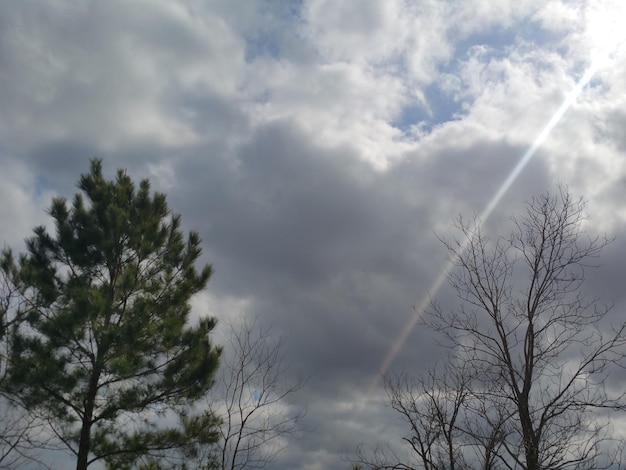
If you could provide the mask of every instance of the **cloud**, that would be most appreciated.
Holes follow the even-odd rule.
[[[15,117],[6,123],[6,132],[12,135],[11,143],[26,148],[39,141],[57,141],[68,139],[94,145],[98,150],[109,152],[128,141],[149,140],[170,148],[191,143],[199,136],[184,123],[184,108],[169,108],[168,91],[180,88],[191,91],[197,88],[213,90],[223,94],[233,93],[237,81],[232,79],[243,65],[243,41],[232,36],[222,21],[206,18],[197,21],[182,5],[171,2],[148,8],[140,2],[122,6],[115,2],[98,3],[77,8],[55,8],[52,4],[44,5],[35,13],[36,7],[24,1],[18,8],[7,8],[3,15],[3,44],[13,45],[1,57],[4,68],[12,72],[4,78],[1,91],[6,112]],[[32,138],[32,128],[38,128],[37,139]]]
[[[282,333],[292,374],[313,375],[296,404],[308,404],[310,434],[289,446],[274,468],[342,468],[342,454],[349,454],[359,442],[401,432],[378,390],[373,397],[364,394],[387,353],[445,264],[445,252],[434,235],[451,236],[451,223],[459,213],[469,217],[483,209],[603,48],[619,39],[619,3],[606,0],[596,7],[587,2],[529,1],[406,2],[293,1],[267,2],[103,2],[71,7],[63,2],[26,2],[0,8],[0,152],[3,240],[17,247],[33,226],[48,221],[43,210],[53,193],[70,196],[90,157],[103,157],[107,174],[122,166],[137,180],[149,177],[155,189],[167,192],[171,208],[182,215],[185,228],[201,231],[205,260],[214,263],[215,274],[206,293],[195,301],[193,310],[225,319],[255,313]],[[508,216],[522,207],[523,201],[561,182],[590,199],[593,228],[621,238],[624,231],[624,185],[626,49],[617,45],[495,210],[486,227],[493,235],[507,229]],[[430,332],[418,328],[412,333],[393,366],[418,371],[439,356]],[[591,290],[622,303],[619,261],[625,249],[619,241],[610,247],[606,273],[591,281]],[[454,304],[446,289],[441,301]]]

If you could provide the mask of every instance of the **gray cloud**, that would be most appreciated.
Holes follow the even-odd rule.
[[[198,230],[204,241],[205,257],[217,270],[206,294],[217,318],[254,313],[283,334],[290,376],[311,375],[308,385],[294,398],[297,406],[308,405],[307,433],[291,444],[273,468],[319,469],[348,467],[341,459],[361,441],[378,441],[381,435],[399,435],[404,431],[383,403],[379,390],[368,390],[389,350],[445,265],[445,251],[434,235],[452,236],[451,223],[460,213],[468,217],[483,210],[572,87],[590,55],[580,38],[590,38],[589,13],[556,25],[541,2],[521,2],[513,8],[506,2],[472,2],[459,11],[406,9],[404,3],[367,4],[353,16],[348,2],[335,9],[322,1],[284,2],[165,3],[149,9],[143,2],[99,2],[70,9],[54,3],[20,2],[20,6],[0,7],[0,152],[2,197],[11,203],[2,209],[3,239],[14,245],[46,217],[42,210],[53,193],[71,195],[80,173],[87,170],[89,157],[103,157],[107,174],[122,166],[136,179],[150,178],[155,189],[166,192],[173,210],[182,214],[185,228]],[[589,291],[623,306],[621,283],[624,223],[623,114],[617,104],[625,92],[618,52],[593,88],[583,94],[498,205],[485,228],[493,235],[508,230],[508,215],[521,209],[523,201],[561,182],[589,198],[600,227],[618,239],[607,248],[605,266],[590,278]],[[418,372],[440,356],[430,332],[417,327],[395,360],[394,367]],[[446,112],[428,111],[437,92],[445,97]],[[399,122],[407,109],[419,110],[415,123]],[[535,43],[510,37],[519,25]],[[439,294],[444,304],[455,305],[446,288]],[[240,304],[241,313],[218,310]],[[481,46],[499,53],[480,53]]]

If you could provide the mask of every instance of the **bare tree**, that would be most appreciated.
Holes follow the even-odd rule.
[[[228,324],[228,340],[230,344],[225,349],[215,388],[217,394],[211,396],[209,406],[214,414],[222,417],[221,436],[216,452],[208,448],[219,463],[218,469],[224,470],[255,469],[266,468],[283,449],[286,444],[286,438],[292,437],[301,430],[300,423],[305,410],[294,410],[288,403],[289,398],[304,386],[304,379],[291,383],[284,376],[285,371],[281,339],[274,336],[271,330],[263,327],[255,320],[242,320],[240,325]]]
[[[479,417],[484,415],[477,410],[473,410],[471,406],[476,406],[472,390],[475,372],[469,363],[461,363],[451,360],[442,367],[435,366],[423,377],[416,378],[405,372],[385,377],[384,384],[391,407],[400,414],[410,429],[410,434],[402,438],[408,445],[414,458],[401,464],[402,460],[389,446],[380,446],[370,453],[362,445],[357,451],[356,464],[379,470],[411,469],[419,465],[426,470],[461,470],[472,468],[467,450],[472,446],[472,442],[480,439],[478,435],[468,434],[462,426],[467,422],[474,422],[470,417],[475,411]],[[476,455],[487,463],[494,452],[485,452],[484,455]],[[485,442],[484,449],[498,448],[492,443],[491,448],[486,441],[491,436],[481,436]],[[487,414],[479,421],[484,423],[488,418]],[[477,450],[482,446],[474,446]]]
[[[437,374],[436,369],[431,370],[426,377],[416,380],[405,374],[393,378],[385,378],[385,385],[392,407],[402,415],[411,426],[412,434],[405,439],[417,455],[426,470],[445,469],[453,470],[465,467],[463,455],[459,446],[459,428],[457,423],[462,417],[463,406],[468,400],[470,375],[465,373],[464,364],[458,368],[454,367],[447,368],[444,374]],[[419,395],[413,392],[419,389]]]
[[[20,321],[18,305],[22,298],[18,287],[12,280],[16,276],[12,269],[12,259],[8,250],[3,250],[3,261],[0,265],[0,415],[0,469],[13,469],[25,466],[43,468],[49,468],[38,457],[37,452],[46,449],[58,449],[51,444],[52,438],[46,431],[43,422],[34,415],[28,412],[20,403],[19,398],[6,393],[5,385],[11,348],[11,333]]]
[[[587,235],[582,226],[586,218],[584,200],[575,200],[561,188],[556,195],[546,194],[529,202],[523,219],[513,218],[514,230],[510,237],[491,240],[478,228],[459,222],[462,239],[445,243],[456,268],[448,278],[461,301],[459,310],[449,311],[434,303],[424,322],[443,335],[445,345],[450,348],[451,360],[447,369],[416,384],[386,381],[391,403],[411,425],[410,443],[425,469],[470,467],[489,469],[503,468],[528,470],[601,468],[610,464],[611,454],[608,444],[612,438],[609,411],[624,410],[624,387],[610,387],[608,375],[625,364],[626,323],[611,325],[608,316],[610,308],[581,293],[586,268],[597,266],[594,261],[608,240]],[[431,450],[442,448],[442,443],[449,444],[446,463],[441,468]]]

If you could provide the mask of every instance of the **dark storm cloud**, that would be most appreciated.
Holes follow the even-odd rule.
[[[496,146],[479,141],[459,151],[441,150],[430,155],[413,155],[382,173],[356,157],[349,148],[329,150],[314,141],[296,126],[283,120],[260,128],[231,155],[211,155],[196,148],[201,158],[183,158],[175,171],[185,183],[172,193],[174,204],[194,221],[205,242],[207,257],[217,269],[210,289],[213,294],[252,298],[252,310],[287,334],[288,357],[296,370],[313,374],[308,390],[335,396],[370,382],[392,344],[444,265],[446,254],[433,234],[437,226],[447,229],[459,213],[469,215],[481,211],[516,163],[522,149],[501,144]],[[528,195],[548,187],[541,160],[536,160],[503,202],[503,211]],[[398,359],[400,366],[416,367],[415,357],[430,355],[431,341],[423,339],[425,332],[417,329]]]
[[[182,166],[177,169],[188,185],[175,195],[197,222],[216,272],[210,292],[251,298],[253,312],[284,331],[286,351],[294,374],[312,375],[299,399],[309,407],[308,423],[316,431],[300,443],[298,453],[348,451],[358,443],[359,433],[351,432],[345,415],[334,410],[334,404],[353,401],[354,390],[367,388],[378,373],[379,366],[413,313],[412,306],[419,303],[444,265],[446,254],[432,232],[435,226],[447,227],[460,212],[470,216],[484,207],[517,162],[522,148],[478,142],[457,151],[443,149],[430,155],[414,155],[382,173],[350,154],[350,148],[329,151],[316,143],[294,125],[283,121],[259,129],[230,157],[206,156],[189,168]],[[440,353],[427,330],[416,329],[395,361],[398,368],[417,371],[432,363]],[[535,160],[502,203],[502,212],[519,206],[519,201],[551,185],[546,178],[542,160]],[[379,419],[356,408],[345,413],[367,423]]]

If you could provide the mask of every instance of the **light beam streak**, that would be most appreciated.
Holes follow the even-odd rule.
[[[609,57],[617,49],[619,42],[612,47],[593,62],[583,75],[574,88],[567,96],[561,105],[541,131],[533,143],[522,156],[517,164],[490,200],[477,219],[478,223],[470,232],[468,237],[461,246],[457,255],[448,261],[428,291],[428,293],[417,307],[414,307],[414,312],[393,344],[381,365],[378,373],[371,382],[369,389],[371,391],[378,385],[380,378],[386,374],[428,305],[432,297],[436,295],[454,267],[460,253],[464,252],[472,236],[487,220],[511,186],[515,181],[557,124],[572,105],[585,87]]]

